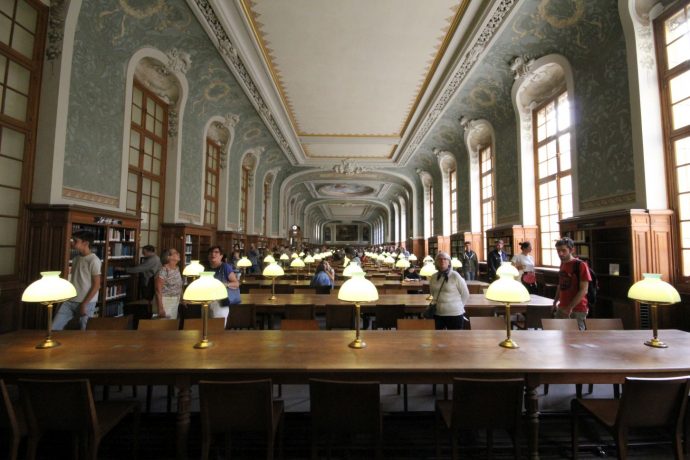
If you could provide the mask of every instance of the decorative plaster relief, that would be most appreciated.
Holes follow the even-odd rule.
[[[191,57],[189,53],[172,48],[165,53],[168,61],[165,65],[165,69],[169,72],[179,72],[185,75],[191,66]]]
[[[86,201],[94,203],[102,204],[114,207],[119,207],[119,198],[111,196],[93,193],[79,190],[67,187],[63,187],[62,196],[65,198],[69,198],[82,201]]]
[[[522,77],[531,71],[533,65],[535,60],[525,55],[521,56],[517,56],[511,61],[510,66],[512,72],[514,76],[514,81]]]
[[[47,60],[50,61],[57,59],[61,55],[63,43],[65,21],[69,2],[65,0],[51,0],[50,4],[47,37],[47,43],[45,55]]]
[[[355,166],[355,164],[344,159],[343,159],[340,165],[335,165],[332,169],[333,172],[344,175],[348,176],[353,175],[357,175],[370,170],[360,166]]]
[[[616,195],[607,197],[584,201],[582,201],[580,206],[581,210],[599,209],[601,208],[621,205],[622,204],[626,204],[635,203],[636,199],[636,193],[628,193],[626,194]]]

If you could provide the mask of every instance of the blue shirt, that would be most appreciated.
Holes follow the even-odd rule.
[[[319,271],[321,272],[316,273],[312,279],[310,285],[311,287],[322,286],[331,286],[332,288],[332,283],[331,279],[327,273],[323,271]]]

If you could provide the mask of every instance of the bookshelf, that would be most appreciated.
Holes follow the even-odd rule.
[[[456,257],[461,259],[461,255],[464,251],[464,245],[465,237],[464,233],[457,233],[450,236],[450,253],[451,257]]]
[[[160,251],[175,248],[180,254],[180,271],[193,260],[199,260],[202,264],[206,263],[208,248],[214,244],[214,231],[207,227],[188,224],[161,224],[161,246]]]
[[[433,258],[441,251],[450,252],[450,237],[438,235],[437,236],[428,237],[427,248],[428,246],[428,254]]]
[[[672,282],[671,226],[672,212],[664,210],[660,211],[652,211],[633,209],[570,218],[560,222],[561,235],[573,238],[577,256],[589,259],[591,267],[597,275],[599,286],[596,305],[591,314],[597,317],[621,317],[626,328],[639,328],[647,325],[638,305],[627,298],[627,291],[632,284],[642,278],[642,273],[661,273],[664,280]]]
[[[90,230],[96,237],[91,251],[101,259],[102,271],[101,283],[96,310],[96,316],[114,316],[121,315],[126,302],[133,299],[135,294],[136,278],[119,272],[125,268],[134,265],[138,249],[138,242],[140,223],[137,217],[127,214],[70,205],[33,205],[29,207],[30,214],[29,239],[33,242],[29,249],[29,261],[27,273],[27,282],[37,279],[41,271],[60,269],[63,277],[69,278],[71,267],[71,260],[76,254],[70,245],[70,237],[76,230]],[[45,319],[40,311],[27,304],[23,309],[23,327],[43,327]]]

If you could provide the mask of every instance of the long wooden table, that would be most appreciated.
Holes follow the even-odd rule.
[[[451,383],[456,376],[523,377],[526,381],[525,403],[529,422],[529,451],[533,459],[538,459],[538,411],[537,386],[546,383],[622,383],[626,376],[673,376],[690,374],[690,333],[674,330],[663,330],[660,335],[670,348],[659,349],[643,346],[643,341],[649,339],[651,332],[638,330],[571,332],[533,330],[513,332],[513,337],[520,349],[508,350],[497,345],[504,337],[503,331],[365,331],[363,337],[369,347],[358,350],[346,346],[353,338],[352,331],[228,331],[212,335],[213,347],[203,350],[193,349],[200,333],[193,331],[62,331],[54,334],[63,346],[39,351],[33,347],[43,338],[41,331],[21,331],[0,335],[0,377],[10,382],[20,378],[90,378],[94,383],[113,384],[174,384],[178,387],[177,442],[178,455],[186,458],[190,416],[191,385],[205,379],[247,379],[270,378],[276,383],[307,383],[310,378],[330,378],[356,380],[375,380],[384,383]]]

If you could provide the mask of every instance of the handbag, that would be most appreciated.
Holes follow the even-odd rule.
[[[521,279],[523,283],[528,285],[532,285],[536,284],[536,276],[535,272],[524,272],[522,275]]]
[[[437,308],[436,302],[431,302],[425,309],[422,314],[422,317],[426,319],[433,319],[436,314]],[[437,295],[433,299],[437,299],[447,279],[447,276],[443,281],[437,292]]]

